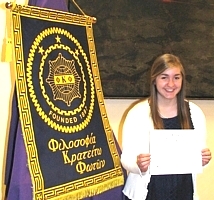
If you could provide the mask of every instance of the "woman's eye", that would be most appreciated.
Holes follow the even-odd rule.
[[[164,76],[162,77],[161,78],[161,79],[165,79],[168,78]]]

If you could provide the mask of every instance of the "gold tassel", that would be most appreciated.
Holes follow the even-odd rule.
[[[12,60],[12,42],[11,38],[4,38],[2,47],[2,51],[1,62],[11,62]]]
[[[12,42],[11,38],[7,38],[5,39],[6,41],[5,56],[5,62],[11,62],[12,60]]]
[[[5,32],[5,37],[3,42],[2,51],[1,61],[4,62],[11,62],[13,57],[13,51],[11,35],[11,14],[10,10],[8,10],[7,9],[6,14],[5,18],[6,16]],[[10,2],[11,3],[6,3],[7,6],[8,4],[8,8],[11,8],[12,3]]]

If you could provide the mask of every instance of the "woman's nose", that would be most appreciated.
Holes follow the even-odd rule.
[[[168,84],[168,86],[173,87],[174,85],[175,84],[173,79],[169,79]]]

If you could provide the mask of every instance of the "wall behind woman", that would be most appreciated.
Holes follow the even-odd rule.
[[[121,147],[122,135],[122,127],[125,116],[130,107],[138,101],[137,99],[107,99],[105,100],[106,106],[106,108],[108,116],[111,126],[120,145]],[[200,200],[213,200],[214,198],[214,184],[213,186],[214,178],[214,157],[204,169],[203,173],[198,175],[197,184],[197,190],[199,197]],[[210,149],[213,155],[214,155],[214,100],[191,100],[195,103],[202,109],[206,117],[207,123],[207,145]]]

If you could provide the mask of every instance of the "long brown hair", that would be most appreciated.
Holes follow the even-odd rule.
[[[167,69],[171,67],[176,67],[180,68],[181,73],[182,77],[182,84],[181,89],[177,95],[177,111],[181,126],[182,129],[190,129],[191,127],[190,120],[188,103],[185,100],[185,72],[182,64],[180,60],[177,56],[170,54],[164,54],[160,56],[154,61],[154,62],[151,69],[150,82],[150,95],[149,100],[151,112],[151,116],[154,124],[154,128],[157,129],[163,129],[163,122],[160,116],[158,111],[157,98],[157,91],[155,83],[156,77],[166,70]]]

